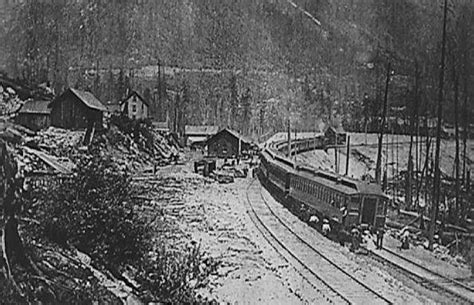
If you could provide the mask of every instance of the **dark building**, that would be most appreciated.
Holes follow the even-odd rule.
[[[50,117],[51,109],[47,107],[52,101],[36,100],[29,100],[21,107],[15,119],[16,123],[26,127],[34,131],[37,131],[49,127],[51,122]]]
[[[51,109],[51,125],[62,128],[73,129],[82,129],[93,125],[97,128],[101,128],[102,126],[104,112],[107,111],[106,107],[91,93],[70,88],[52,102],[49,106]]]
[[[330,126],[326,128],[325,133],[324,131],[326,145],[336,145],[334,144],[341,145],[345,145],[346,143],[346,137],[347,135],[345,131],[341,126],[337,127],[332,127]]]
[[[232,130],[228,129],[223,129],[213,136],[207,140],[208,151],[208,155],[223,158],[237,157],[238,156],[249,154],[253,147],[251,141],[245,138],[238,133]]]

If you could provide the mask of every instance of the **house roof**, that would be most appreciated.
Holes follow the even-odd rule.
[[[215,140],[217,136],[221,135],[223,133],[227,133],[229,134],[238,140],[239,140],[243,143],[250,144],[248,145],[252,144],[252,141],[249,139],[243,136],[236,131],[226,128],[224,128],[210,138],[209,138],[207,142],[209,143],[214,141]]]
[[[47,115],[51,113],[51,108],[48,108],[48,106],[51,102],[52,101],[36,100],[30,100],[23,104],[23,105],[19,111],[19,113],[24,114],[45,114]]]
[[[342,126],[335,127],[331,126],[328,126],[325,131],[326,132],[331,129],[332,130],[337,133],[339,134],[343,133],[347,133],[346,132],[343,128]]]
[[[120,102],[120,105],[122,105],[127,101],[133,96],[135,96],[139,98],[143,103],[149,107],[150,106],[148,102],[137,92],[133,90],[125,99]]]
[[[185,128],[185,135],[188,136],[197,136],[202,135],[211,136],[219,132],[219,128],[218,126],[208,125],[196,126],[190,125],[186,125]]]
[[[77,89],[70,88],[68,91],[72,92],[75,96],[83,102],[87,107],[101,111],[107,111],[106,107],[91,93],[86,91],[82,91]],[[65,94],[64,92],[63,95]]]

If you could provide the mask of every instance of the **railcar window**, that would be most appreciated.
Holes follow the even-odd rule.
[[[349,207],[350,210],[354,209],[357,210],[360,208],[360,197],[355,196],[350,198]]]

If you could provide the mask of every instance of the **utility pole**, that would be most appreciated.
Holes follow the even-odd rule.
[[[415,77],[414,100],[414,107],[411,119],[410,126],[410,142],[409,151],[408,170],[406,182],[406,206],[410,208],[413,206],[412,193],[412,184],[414,163],[413,160],[413,144],[415,132],[415,120],[418,120],[418,64],[415,60]],[[414,149],[417,150],[417,148]]]
[[[290,119],[288,119],[287,124],[287,141],[288,141],[287,156],[289,158],[291,158],[291,132]]]
[[[348,176],[349,172],[349,166],[350,150],[350,136],[347,136],[347,144],[346,161],[346,168],[345,175]]]
[[[157,108],[163,108],[161,94],[161,87],[162,89],[161,80],[161,64],[159,59],[158,62],[158,96],[158,100],[157,103],[161,106]],[[161,118],[158,119],[161,120]],[[160,115],[159,113],[158,115]]]
[[[391,68],[391,64],[389,61],[387,65],[386,82],[384,98],[384,104],[383,109],[382,122],[380,127],[380,131],[378,144],[378,148],[376,166],[376,171],[375,175],[376,181],[377,184],[381,184],[381,174],[382,152],[382,148],[383,138],[387,112],[388,94],[389,85],[390,79]]]
[[[337,175],[338,173],[338,162],[337,145],[337,130],[335,133],[335,144],[334,148],[335,158],[335,164],[334,171],[335,171]]]
[[[431,210],[431,218],[429,232],[429,249],[433,251],[433,240],[435,229],[436,222],[436,218],[438,213],[438,208],[440,197],[440,189],[441,185],[440,180],[440,170],[439,166],[440,152],[440,139],[442,119],[442,108],[443,94],[444,78],[445,60],[446,38],[447,9],[447,0],[445,0],[444,3],[443,26],[442,40],[441,59],[439,82],[438,100],[437,115],[437,128],[435,158],[433,198]]]
[[[460,154],[459,131],[458,113],[459,93],[459,78],[455,68],[456,64],[454,57],[453,59],[453,73],[454,95],[454,104],[455,126],[455,140],[456,144],[455,159],[455,206],[456,214],[455,216],[457,220],[459,215],[461,215],[459,210],[460,206],[460,193],[460,183],[459,179],[460,165]]]

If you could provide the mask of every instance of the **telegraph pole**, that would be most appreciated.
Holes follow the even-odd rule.
[[[384,102],[382,120],[379,137],[378,146],[377,158],[376,165],[376,171],[375,176],[377,184],[381,184],[381,174],[382,152],[382,148],[383,138],[387,112],[388,94],[389,85],[390,79],[391,67],[391,63],[389,62],[387,66],[386,81],[385,91],[384,98]]]
[[[438,213],[438,208],[440,196],[440,170],[439,166],[440,152],[440,139],[442,119],[442,108],[443,94],[444,78],[445,60],[446,38],[447,9],[447,0],[445,0],[444,3],[443,26],[442,40],[441,59],[441,63],[439,81],[438,101],[437,114],[438,119],[437,126],[436,145],[435,158],[433,200],[431,210],[431,218],[429,232],[429,249],[433,251],[433,240],[435,229],[436,222],[436,218]]]
[[[349,172],[349,166],[350,150],[350,136],[347,136],[347,144],[346,161],[346,168],[345,175],[348,176]]]
[[[287,124],[288,133],[287,134],[288,147],[287,151],[288,155],[288,158],[291,158],[291,132],[290,119],[288,119]]]

